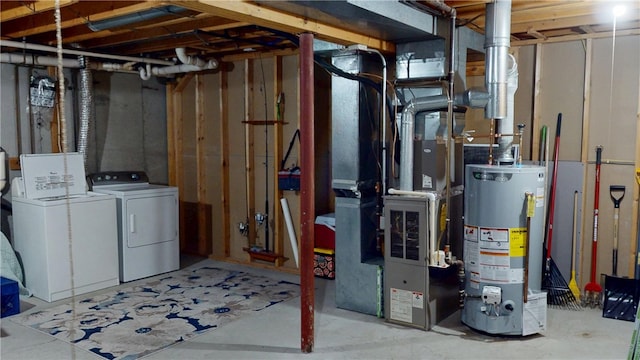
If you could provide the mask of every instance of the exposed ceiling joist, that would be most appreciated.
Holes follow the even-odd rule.
[[[312,19],[282,12],[261,6],[257,4],[241,1],[198,0],[194,1],[184,0],[179,1],[173,0],[171,3],[182,7],[215,15],[234,19],[277,30],[295,34],[305,32],[314,33],[320,39],[344,45],[361,44],[385,52],[394,52],[396,47],[393,43],[364,34],[348,31],[335,26],[321,23]]]
[[[8,21],[35,14],[50,10],[55,9],[55,1],[24,1],[18,3],[22,6],[12,7],[6,10],[0,11],[0,18],[3,21]],[[80,0],[59,0],[60,7],[64,7],[70,5],[79,1]]]

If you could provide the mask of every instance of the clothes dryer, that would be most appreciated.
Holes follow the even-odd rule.
[[[179,269],[180,264],[179,243],[179,212],[178,187],[150,184],[148,177],[143,171],[120,172],[103,172],[89,175],[89,182],[94,192],[115,195],[117,202],[118,243],[120,263],[120,281],[126,282],[159,274]]]

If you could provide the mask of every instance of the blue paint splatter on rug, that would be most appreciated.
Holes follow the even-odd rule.
[[[181,270],[141,285],[116,290],[77,301],[74,306],[70,303],[31,313],[12,317],[12,321],[31,327],[107,359],[129,360],[139,358],[221,326],[246,314],[258,311],[298,296],[300,292],[300,285],[241,272],[210,267],[205,267],[195,270]]]

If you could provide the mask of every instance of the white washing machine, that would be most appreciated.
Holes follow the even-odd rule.
[[[61,154],[29,154],[20,156],[22,177],[13,178],[12,187],[12,200],[15,249],[22,262],[25,278],[25,286],[37,297],[49,302],[105,288],[119,284],[117,237],[116,202],[115,196],[87,191],[83,158],[79,153]]]
[[[94,192],[114,195],[117,199],[118,239],[120,266],[120,280],[126,282],[159,274],[179,269],[180,264],[179,241],[179,203],[177,187],[150,184],[147,175],[143,172],[103,172],[89,175],[89,182]]]

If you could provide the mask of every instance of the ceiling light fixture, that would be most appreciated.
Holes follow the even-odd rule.
[[[613,12],[615,18],[622,16],[626,11],[626,7],[623,5],[620,4],[615,6],[614,5]]]
[[[111,29],[145,21],[154,19],[168,15],[174,15],[181,16],[180,13],[186,12],[186,9],[179,6],[169,5],[167,6],[159,7],[107,19],[93,22],[89,21],[87,22],[87,26],[94,32]]]

